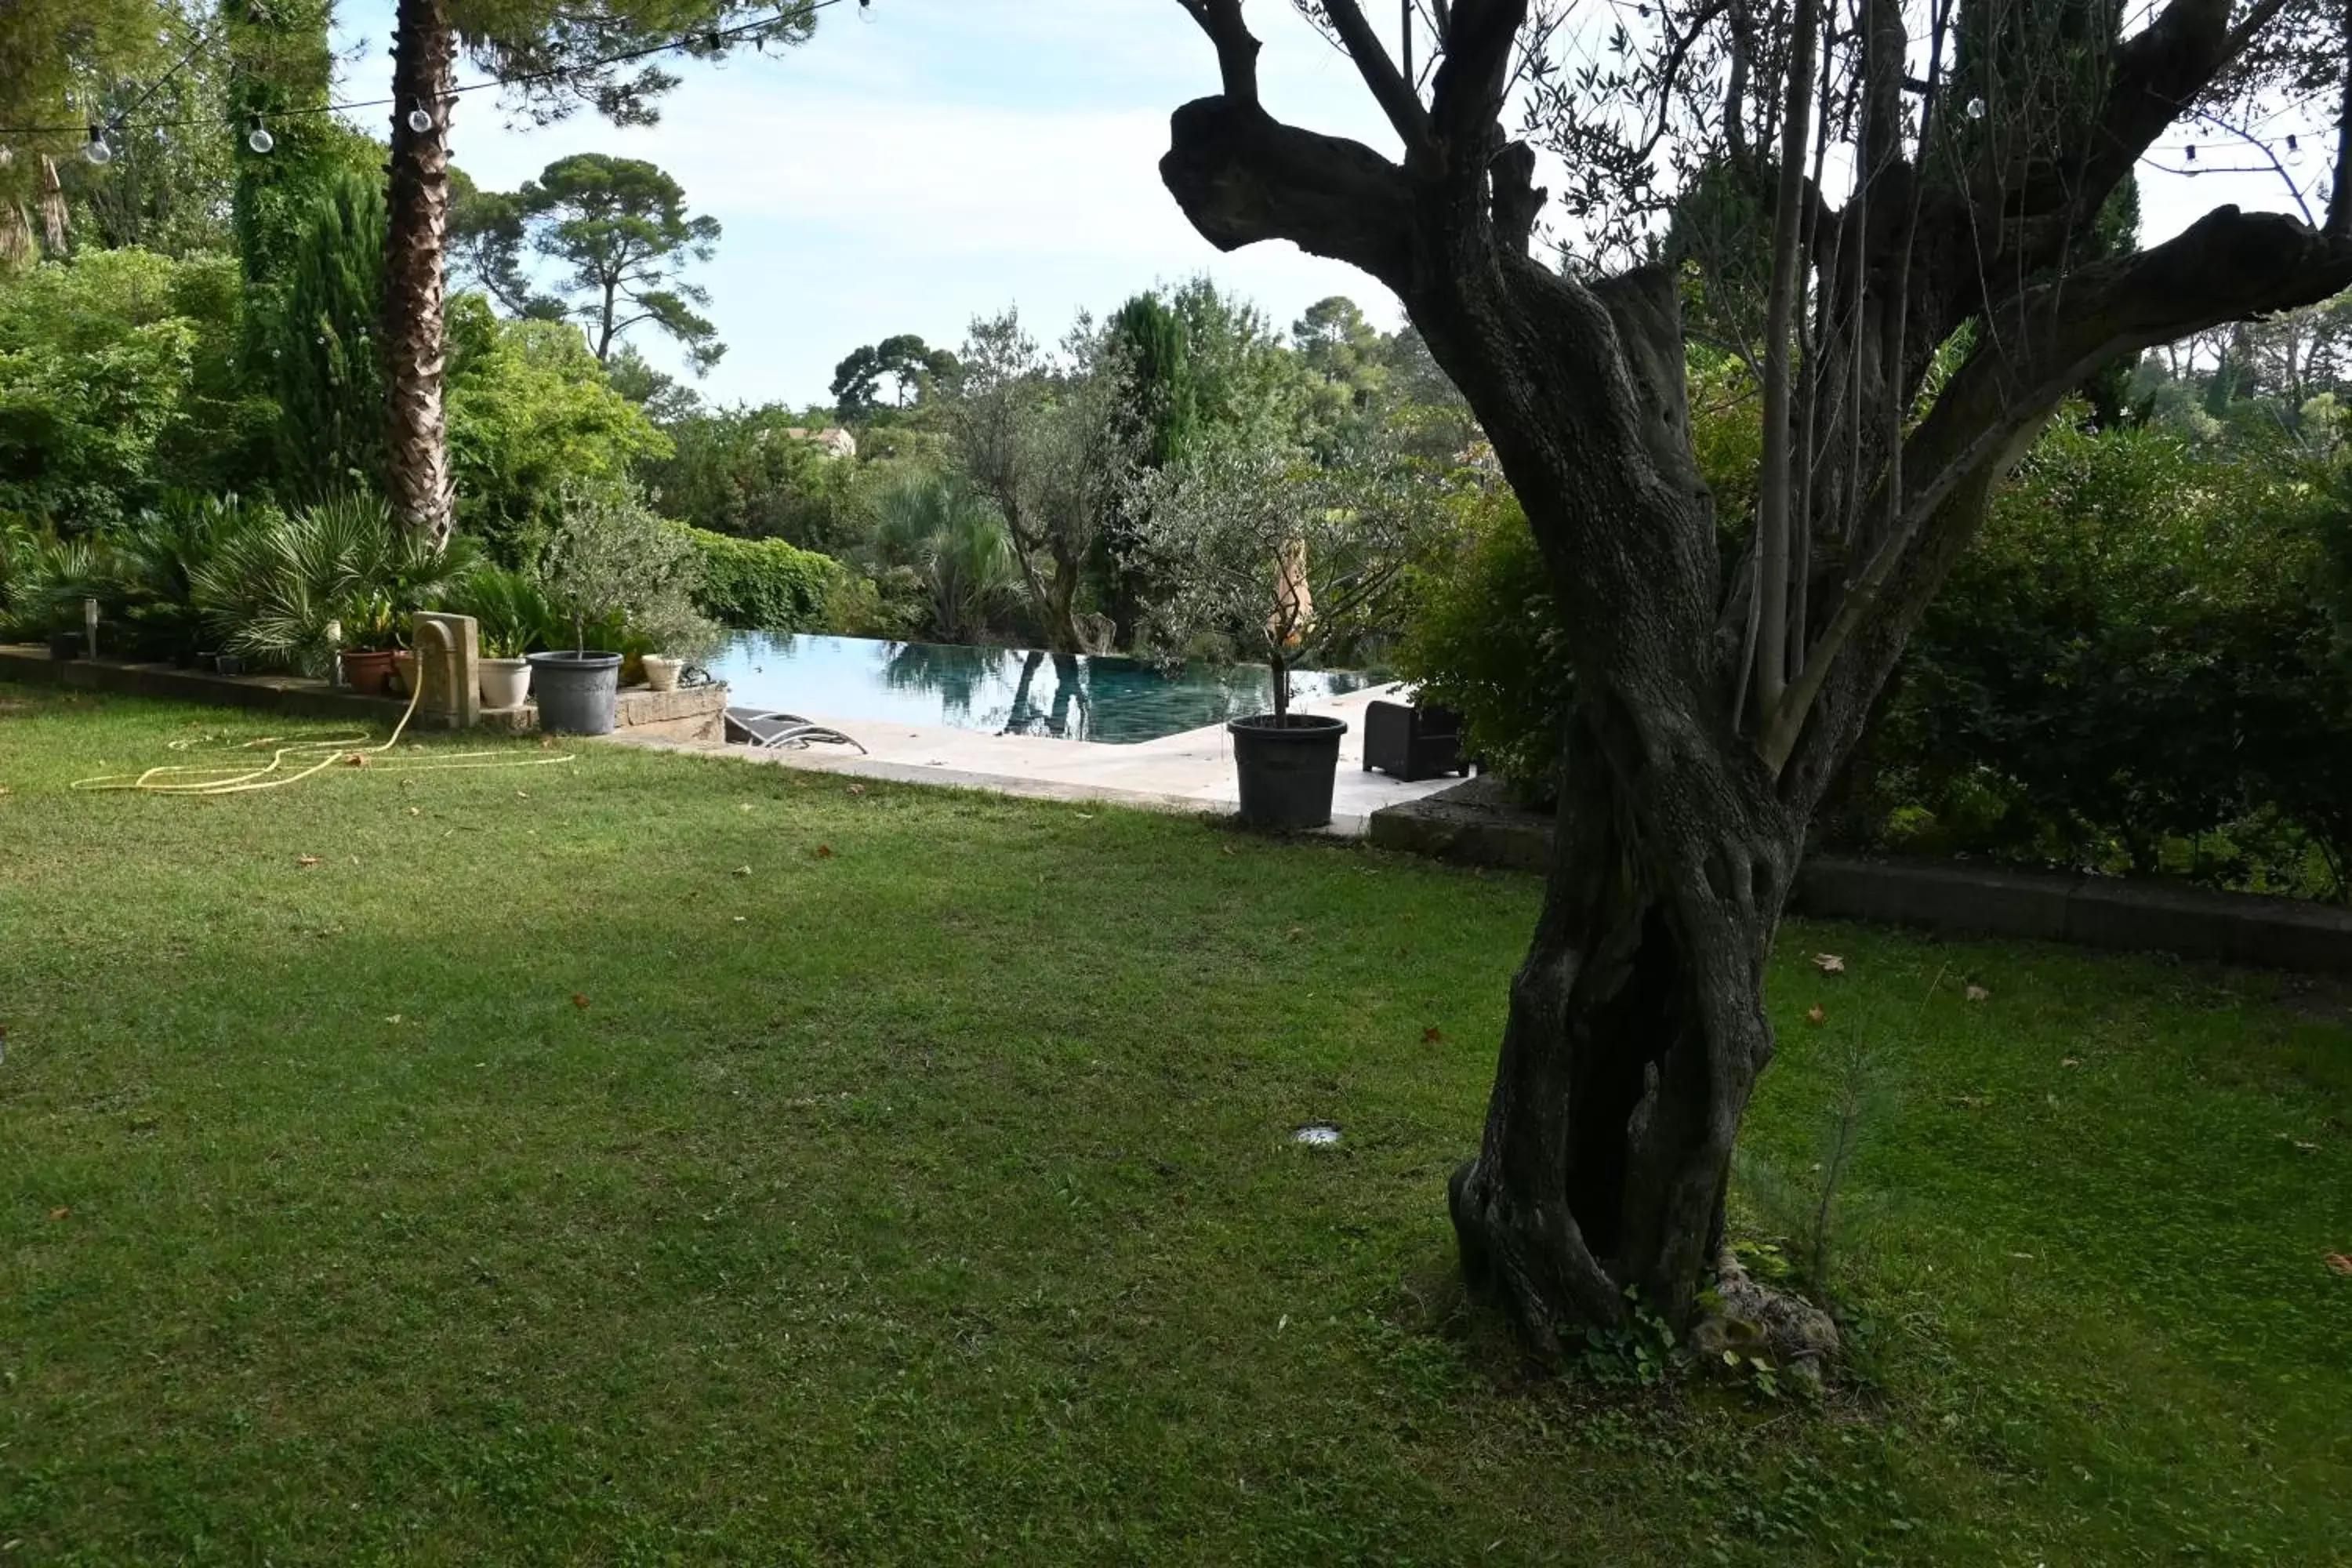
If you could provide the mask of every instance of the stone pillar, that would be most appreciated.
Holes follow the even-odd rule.
[[[412,616],[418,676],[422,691],[417,706],[419,720],[446,728],[464,729],[475,727],[479,716],[479,657],[478,622],[471,616],[420,610]]]

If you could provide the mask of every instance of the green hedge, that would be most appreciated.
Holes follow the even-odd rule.
[[[816,630],[823,625],[828,595],[842,569],[831,557],[800,549],[780,539],[745,539],[674,523],[692,542],[702,562],[703,580],[696,594],[698,606],[704,614],[730,627],[778,632]]]

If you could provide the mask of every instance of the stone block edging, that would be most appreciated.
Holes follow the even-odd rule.
[[[2171,952],[2186,958],[2326,974],[2352,974],[2352,910],[2295,900],[2146,884],[2118,879],[1833,855],[1813,855],[1802,865],[1791,901],[1792,910],[1808,916],[1901,924],[1954,932],[2054,941],[2103,949]],[[1516,806],[1492,783],[1474,783],[1380,810],[1370,816],[1370,838],[1377,846],[1468,864],[1543,871],[1550,860],[1552,826],[1549,816]]]

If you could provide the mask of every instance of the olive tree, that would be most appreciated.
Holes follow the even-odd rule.
[[[1775,1047],[1762,996],[1766,963],[1813,813],[1853,744],[1895,658],[2008,470],[2070,392],[2105,364],[2200,329],[2327,298],[2352,279],[2352,118],[2336,146],[2334,195],[2320,222],[2223,205],[2145,252],[2101,255],[2100,211],[2155,142],[2189,116],[2296,90],[2343,100],[2345,12],[2332,0],[2166,0],[2150,15],[2074,0],[1655,0],[1596,25],[1528,0],[1430,0],[1412,5],[1423,65],[1386,45],[1355,0],[1298,0],[1352,63],[1394,137],[1393,153],[1284,122],[1263,98],[1245,0],[1180,0],[1214,56],[1221,90],[1176,109],[1161,178],[1196,229],[1223,249],[1277,239],[1354,265],[1386,285],[1479,419],[1523,508],[1563,614],[1574,691],[1548,896],[1512,992],[1482,1143],[1449,1190],[1464,1271],[1544,1358],[1560,1353],[1563,1326],[1622,1323],[1633,1294],[1678,1328],[1693,1323],[1722,1238],[1727,1170],[1748,1097]],[[1685,297],[1754,364],[1766,416],[1759,502],[1729,561],[1691,449],[1685,384]],[[1564,164],[1571,242],[1565,267],[1529,254],[1547,194],[1534,183],[1541,146]]]

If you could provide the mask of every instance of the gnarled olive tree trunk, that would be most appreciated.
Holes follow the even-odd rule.
[[[2026,103],[2000,138],[1938,132],[1929,153],[1899,102],[1914,87],[1901,8],[1873,3],[1868,28],[1822,31],[1861,104],[1859,181],[1842,208],[1796,170],[1783,177],[1752,152],[1742,92],[1780,93],[1780,114],[1837,112],[1802,70],[1782,88],[1762,83],[1754,28],[1790,26],[1738,5],[1667,5],[1666,31],[1726,29],[1730,140],[1717,167],[1772,203],[1803,204],[1774,225],[1775,325],[1801,334],[1769,359],[1769,472],[1784,487],[1738,571],[1724,572],[1712,505],[1689,447],[1678,275],[1656,267],[1591,281],[1531,260],[1534,152],[1502,130],[1529,0],[1456,0],[1434,7],[1436,66],[1427,95],[1392,62],[1354,0],[1319,0],[1311,9],[1351,58],[1404,148],[1403,159],[1279,122],[1263,108],[1243,0],[1178,0],[1215,47],[1223,91],[1177,109],[1161,178],[1199,232],[1223,249],[1276,237],[1352,264],[1388,285],[1479,418],[1543,554],[1576,679],[1555,854],[1538,928],[1516,978],[1482,1144],[1450,1188],[1465,1275],[1549,1358],[1564,1328],[1624,1322],[1633,1296],[1678,1329],[1691,1325],[1720,1240],[1729,1157],[1749,1093],[1773,1052],[1762,976],[1807,827],[1910,632],[2005,474],[2074,386],[2114,359],[2219,321],[2322,299],[2352,282],[2352,120],[2347,116],[2336,197],[2323,226],[2225,206],[2153,250],[2083,264],[2101,206],[2137,158],[2281,10],[2265,0],[2233,27],[2230,0],[2173,0],[2133,38],[2100,41],[2071,112],[2043,124]],[[1935,14],[1965,36],[1971,0]],[[1939,356],[1958,364],[1929,393]]]

